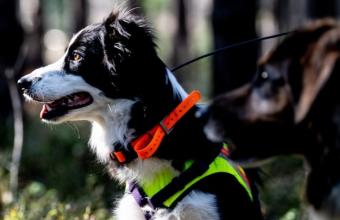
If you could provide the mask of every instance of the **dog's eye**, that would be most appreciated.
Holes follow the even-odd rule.
[[[269,73],[265,71],[260,71],[262,72],[258,72],[256,75],[256,77],[253,85],[256,86],[260,86],[264,83],[269,79]]]
[[[268,79],[269,75],[268,76],[268,72],[265,71],[260,74],[260,75],[263,80]]]
[[[73,53],[72,54],[71,60],[77,62],[81,61],[83,58],[79,53],[75,52]]]

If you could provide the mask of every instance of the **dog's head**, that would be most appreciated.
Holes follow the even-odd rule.
[[[146,96],[151,94],[150,88],[161,87],[158,82],[162,82],[161,78],[164,74],[154,74],[155,69],[165,68],[163,64],[157,57],[152,34],[150,29],[141,18],[135,16],[124,10],[117,10],[101,23],[91,25],[78,32],[71,40],[63,57],[53,64],[40,68],[21,78],[18,82],[19,87],[23,90],[24,94],[29,100],[37,101],[44,104],[40,116],[44,121],[57,123],[69,120],[89,120],[99,114],[95,110],[115,100],[124,99],[134,100],[138,99],[143,100]]]
[[[303,153],[306,142],[311,149],[316,144],[313,131],[306,129],[311,118],[315,119],[316,111],[322,112],[316,103],[326,96],[326,84],[331,82],[330,78],[335,74],[335,64],[339,57],[340,28],[331,20],[321,20],[311,24],[289,36],[267,55],[260,59],[258,70],[252,82],[230,93],[219,96],[212,103],[205,114],[208,119],[208,123],[206,127],[206,132],[211,139],[219,141],[229,137],[235,145],[234,157],[242,159],[256,158],[261,159],[280,154],[291,153]],[[326,105],[321,107],[326,110]]]
[[[208,136],[212,139],[220,141],[228,137],[234,145],[233,159],[248,162],[253,162],[281,154],[301,154],[305,156],[311,168],[307,181],[306,197],[313,207],[331,216],[339,216],[340,205],[339,194],[340,175],[335,169],[339,162],[339,139],[340,135],[339,104],[339,74],[340,68],[339,64],[340,50],[340,28],[333,20],[322,20],[313,23],[304,28],[299,30],[284,40],[272,51],[260,60],[258,70],[252,82],[230,93],[222,95],[215,99],[204,114],[208,122],[205,129]]]

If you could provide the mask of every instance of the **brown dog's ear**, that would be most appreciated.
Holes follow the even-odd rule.
[[[279,67],[281,71],[285,78],[293,80],[295,84],[302,84],[294,89],[294,99],[296,100],[295,109],[295,122],[297,123],[303,120],[320,90],[329,77],[337,58],[337,53],[332,49],[336,44],[339,38],[336,30],[338,30],[336,20],[328,18],[326,19],[316,20],[296,31],[285,39],[275,48],[269,53],[261,58],[258,65],[264,65],[271,64],[275,65],[280,64],[284,64]],[[288,68],[294,65],[300,66],[302,70],[292,70]]]
[[[295,122],[298,123],[302,121],[306,116],[310,110],[313,103],[324,86],[327,82],[331,75],[334,71],[334,67],[336,63],[340,56],[340,27],[332,29],[322,35],[312,48],[310,48],[302,59],[304,69],[302,74],[302,90],[300,96],[299,101],[296,107],[295,114]]]
[[[303,56],[306,52],[310,45],[314,44],[323,34],[331,29],[336,27],[336,23],[334,19],[326,18],[327,19],[322,19],[314,21],[308,24],[302,28],[295,31],[281,42],[278,46],[273,49],[259,60],[259,65],[270,63],[280,63],[286,60],[291,60],[295,58],[299,58]]]

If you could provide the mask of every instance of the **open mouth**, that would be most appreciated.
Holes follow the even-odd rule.
[[[41,119],[50,120],[54,118],[62,116],[66,114],[71,110],[78,109],[89,105],[93,102],[93,98],[92,97],[89,93],[85,92],[80,92],[72,94],[71,94],[54,101],[44,103],[42,109],[40,113],[40,117]]]

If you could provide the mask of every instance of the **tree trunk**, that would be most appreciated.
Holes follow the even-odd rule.
[[[308,3],[309,3],[308,7],[309,17],[313,19],[321,18],[326,17],[336,17],[337,13],[337,1],[339,0],[309,0]]]
[[[237,1],[215,0],[213,7],[212,18],[213,32],[214,48],[217,49],[227,45],[254,38],[256,37],[255,25],[256,9],[256,0],[241,0]],[[248,44],[213,56],[213,94],[214,96],[233,89],[240,86],[251,79],[256,70],[256,66],[258,51],[258,44]]]
[[[0,114],[0,123],[3,124],[5,119],[8,115],[10,113],[11,105],[9,93],[5,76],[4,75],[5,69],[13,67],[16,61],[21,45],[23,41],[23,30],[16,16],[17,1],[13,0],[10,1],[6,0],[0,0],[0,49],[0,94],[1,103]]]
[[[27,41],[28,41],[29,47],[28,51],[29,55],[25,61],[25,65],[26,69],[34,69],[38,67],[42,66],[43,62],[42,56],[43,46],[43,38],[44,30],[42,4],[43,4],[43,0],[39,0],[39,3],[38,8],[34,15],[34,26],[31,32],[29,33]]]
[[[174,37],[173,44],[174,45],[171,60],[171,66],[176,66],[183,62],[183,60],[187,60],[189,56],[188,32],[187,27],[187,21],[186,4],[185,0],[178,0],[175,2],[176,6],[177,19],[176,22],[177,26],[177,30]],[[178,74],[177,77],[178,78],[180,82],[184,82],[186,77],[188,77],[188,74]]]
[[[75,33],[82,29],[83,28],[87,25],[88,7],[88,1],[86,0],[73,0],[74,22],[75,21],[73,29]]]
[[[5,95],[6,97],[1,97],[2,103],[1,110],[1,114],[4,118],[0,118],[0,123],[5,124],[1,121],[6,119],[5,118],[10,111],[12,102],[13,119],[14,123],[14,139],[12,154],[12,158],[10,168],[10,190],[14,196],[17,194],[19,169],[23,139],[23,126],[21,102],[17,89],[15,81],[16,76],[22,68],[23,61],[22,56],[18,53],[23,53],[22,49],[23,37],[23,30],[16,16],[17,8],[17,1],[6,1],[2,0],[0,3],[0,42],[1,46],[0,55],[1,89],[1,96]],[[11,100],[8,99],[9,96]]]

